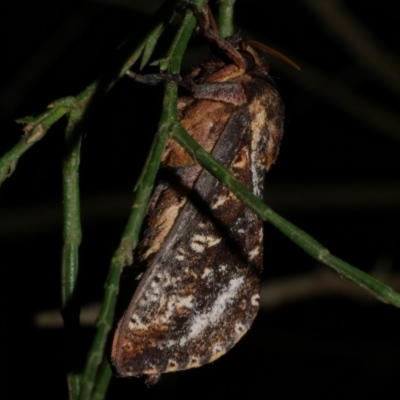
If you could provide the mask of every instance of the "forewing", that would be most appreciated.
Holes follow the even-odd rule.
[[[146,374],[155,377],[162,373],[196,367],[216,359],[230,349],[250,327],[256,315],[259,305],[260,279],[262,260],[262,222],[214,178],[208,172],[202,171],[185,203],[179,210],[179,214],[160,248],[155,255],[141,281],[129,307],[120,322],[114,339],[112,357],[117,372],[123,376],[135,376]],[[250,122],[255,118],[249,107],[242,107],[232,116],[214,148],[212,154],[231,170],[236,178],[259,196],[261,195],[265,168],[265,152],[268,135],[264,122],[256,132]]]

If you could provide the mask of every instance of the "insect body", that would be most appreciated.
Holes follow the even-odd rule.
[[[128,308],[119,323],[112,346],[112,361],[119,376],[134,376],[147,375],[147,383],[155,383],[162,373],[197,367],[215,360],[232,348],[251,326],[259,307],[263,230],[263,222],[210,174],[195,163],[177,143],[170,140],[163,155],[162,181],[156,186],[149,205],[147,224],[139,249],[139,261],[148,265]],[[263,195],[264,175],[276,158],[282,133],[283,106],[265,62],[251,46],[236,36],[224,41],[217,35],[210,20],[210,14],[197,12],[198,21],[206,37],[218,48],[217,53],[182,80],[190,94],[179,98],[178,107],[180,120],[190,135],[232,172],[239,181],[259,197]]]

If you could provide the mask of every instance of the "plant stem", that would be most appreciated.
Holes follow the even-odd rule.
[[[96,384],[93,390],[91,400],[103,400],[106,395],[108,386],[113,376],[110,364],[109,363],[107,357],[103,357],[103,360],[100,366],[98,374],[96,378]]]
[[[218,22],[220,35],[223,39],[234,34],[233,22],[234,6],[236,0],[220,0],[219,4],[219,18]]]
[[[175,140],[190,154],[192,158],[206,169],[213,175],[248,207],[262,219],[271,223],[293,241],[306,252],[319,261],[332,268],[342,276],[352,281],[369,292],[381,301],[400,307],[400,294],[388,286],[379,281],[342,260],[330,254],[329,250],[324,247],[312,237],[277,214],[268,206],[251,192],[238,182],[231,172],[209,154],[187,133],[185,129],[180,123],[175,123],[170,133],[171,138]]]
[[[167,139],[170,124],[177,120],[177,89],[176,84],[167,81],[163,103],[163,109],[158,130],[145,165],[135,187],[135,198],[131,213],[121,238],[120,244],[112,258],[109,274],[106,281],[104,298],[97,324],[97,331],[86,364],[82,379],[80,400],[89,400],[94,392],[97,397],[100,392],[99,387],[101,379],[97,379],[99,367],[104,355],[104,351],[108,335],[113,323],[116,300],[118,292],[119,277],[123,267],[133,263],[132,254],[138,242],[138,237],[147,209],[156,175]],[[170,68],[172,73],[178,73],[181,61],[195,23],[191,11],[188,9],[181,26],[176,34],[168,52],[166,66]]]
[[[64,242],[62,252],[61,279],[61,288],[62,314],[64,322],[64,349],[68,388],[70,400],[77,400],[79,393],[79,376],[75,371],[78,369],[76,364],[80,354],[80,328],[79,319],[80,311],[77,288],[79,265],[79,248],[82,237],[80,215],[79,169],[81,137],[78,126],[76,123],[80,116],[80,112],[71,113],[65,136],[66,151],[63,168],[63,197],[64,219],[63,238]]]
[[[101,310],[96,324],[97,330],[86,364],[82,379],[80,399],[85,400],[90,399],[95,383],[98,369],[103,358],[108,335],[113,323],[115,306],[119,288],[119,278],[123,267],[132,264],[133,260],[132,257],[133,251],[138,242],[138,238],[141,226],[147,210],[147,206],[166,141],[170,118],[171,108],[176,105],[177,93],[176,85],[169,82],[166,86],[166,92],[164,98],[164,111],[159,126],[159,130],[154,140],[144,168],[138,183],[135,189],[135,197],[130,216],[123,232],[119,246],[113,255],[109,272],[105,286],[105,292]],[[94,391],[98,393],[97,385],[101,383],[99,379]]]
[[[46,111],[36,117],[27,117],[17,120],[17,122],[28,124],[24,129],[26,133],[22,139],[11,149],[0,158],[0,184],[13,173],[21,156],[34,144],[44,137],[51,126],[61,118],[73,109],[79,108],[83,112],[89,105],[93,105],[93,99],[99,98],[113,86],[139,58],[145,48],[145,52],[141,67],[148,61],[151,56],[158,38],[164,30],[166,25],[165,20],[169,21],[179,0],[165,3],[155,15],[153,23],[145,34],[139,37],[134,37],[122,46],[121,53],[114,65],[110,67],[103,77],[91,83],[80,93],[75,97],[68,97],[56,100],[51,105]]]
[[[69,106],[63,105],[59,105],[45,111],[45,112],[34,118],[24,118],[17,121],[27,123],[24,129],[25,133],[24,135],[13,148],[4,154],[0,159],[0,184],[13,173],[17,165],[19,159],[24,153],[44,136],[49,128],[57,121],[67,113],[70,111]]]

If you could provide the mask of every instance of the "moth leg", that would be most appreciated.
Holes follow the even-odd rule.
[[[147,74],[141,75],[129,70],[126,73],[126,75],[134,80],[139,83],[148,85],[152,86],[156,86],[161,83],[168,81],[176,82],[180,86],[186,89],[188,92],[193,93],[195,92],[196,85],[194,81],[191,77],[186,77],[182,78],[180,75],[174,74],[164,73],[162,72],[154,74]]]
[[[160,374],[150,374],[146,375],[146,377],[145,384],[149,387],[150,387],[156,384],[159,380],[161,376],[161,372]]]
[[[224,103],[237,105],[239,106],[245,104],[247,100],[244,90],[241,84],[237,82],[214,82],[212,83],[203,83],[195,85],[192,94],[195,99],[204,99],[224,102]]]
[[[129,70],[126,73],[127,76],[135,80],[136,82],[148,85],[155,86],[165,81],[172,81],[181,84],[182,78],[180,75],[165,73],[147,74],[141,75]]]
[[[172,81],[177,83],[191,93],[195,99],[205,99],[224,102],[229,104],[240,105],[244,104],[246,101],[244,90],[241,84],[234,82],[213,82],[196,84],[190,76],[183,78],[179,75],[164,73],[139,75],[132,71],[127,71],[125,74],[139,83],[155,86],[165,81]]]
[[[245,70],[246,66],[246,61],[239,51],[235,49],[233,45],[226,40],[220,37],[218,31],[217,26],[215,20],[207,3],[204,6],[203,12],[195,3],[189,1],[183,1],[183,6],[192,10],[197,21],[199,27],[204,37],[219,48],[229,58],[241,69]]]

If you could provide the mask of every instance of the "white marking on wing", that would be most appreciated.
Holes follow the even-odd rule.
[[[249,253],[249,260],[252,261],[255,257],[259,255],[260,251],[260,247],[258,246],[256,247],[252,250]]]
[[[216,245],[221,242],[222,238],[220,236],[219,238],[211,236],[207,236],[206,238],[207,244],[207,248],[212,247]]]
[[[260,296],[259,294],[256,294],[251,297],[251,305],[259,307],[257,306],[259,306],[259,302]]]
[[[215,325],[219,320],[221,316],[224,312],[228,305],[231,301],[236,295],[244,281],[244,277],[238,277],[230,280],[230,281],[226,289],[221,291],[221,292],[216,299],[211,309],[208,313],[204,313],[196,316],[193,321],[189,331],[188,339],[192,339],[198,337],[207,327],[211,325]]]
[[[188,295],[190,296],[179,298],[178,296],[177,301],[176,305],[178,309],[183,307],[188,308],[193,308],[193,295]]]

